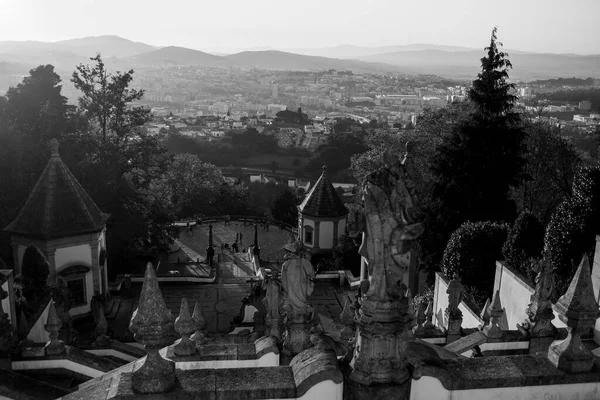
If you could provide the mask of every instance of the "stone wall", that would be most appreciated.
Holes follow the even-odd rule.
[[[520,275],[502,262],[496,261],[496,273],[494,285],[494,293],[499,290],[502,306],[505,310],[505,315],[508,326],[508,329],[515,330],[517,324],[521,324],[526,318],[526,309],[530,301],[530,297],[534,292],[534,288],[528,285]],[[556,317],[552,323],[558,328],[563,328],[567,326],[558,318],[558,312],[554,309]]]
[[[434,318],[433,322],[436,326],[443,327],[445,326],[444,321],[444,314],[445,310],[448,306],[448,294],[446,293],[449,283],[440,272],[436,272],[435,280],[434,299],[433,303],[434,309]],[[483,324],[483,320],[463,302],[460,302],[459,309],[463,315],[462,328],[476,328]]]

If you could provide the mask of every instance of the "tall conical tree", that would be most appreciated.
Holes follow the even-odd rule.
[[[487,53],[481,60],[481,72],[473,82],[468,96],[474,107],[471,117],[456,125],[450,135],[444,137],[441,144],[437,147],[431,168],[434,176],[433,195],[434,200],[426,212],[426,232],[420,240],[424,261],[430,271],[437,270],[446,244],[451,234],[466,221],[512,222],[516,216],[516,206],[509,196],[510,187],[519,183],[523,177],[525,135],[519,124],[519,116],[513,109],[515,97],[511,92],[513,85],[508,82],[508,71],[512,66],[505,53],[499,50],[500,43],[496,39],[496,27],[492,32],[490,45],[485,49]]]

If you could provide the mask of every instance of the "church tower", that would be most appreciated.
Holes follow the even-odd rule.
[[[327,172],[327,168],[324,164],[322,174],[299,207],[298,239],[302,241],[304,245],[311,249],[311,254],[322,254],[330,252],[337,244],[339,239],[344,233],[347,221],[348,210],[340,198],[329,179]]]
[[[95,292],[106,293],[108,289],[106,261],[106,222],[109,216],[100,210],[60,158],[58,150],[59,142],[53,138],[50,142],[51,157],[25,204],[16,218],[4,230],[10,233],[16,274],[20,273],[24,252],[29,245],[34,245],[40,249],[50,264],[49,285],[55,285],[58,276],[63,276],[75,300],[70,315],[75,316],[90,312],[90,301]]]

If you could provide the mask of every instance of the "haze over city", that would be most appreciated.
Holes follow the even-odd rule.
[[[326,47],[349,44],[359,46],[383,46],[428,43],[482,49],[488,42],[490,26],[499,25],[502,40],[509,49],[532,52],[591,54],[600,53],[599,28],[596,19],[600,12],[600,2],[593,0],[578,0],[570,2],[552,0],[543,2],[533,1],[508,0],[500,3],[471,0],[415,2],[377,0],[366,2],[337,0],[321,1],[316,0],[288,3],[271,0],[256,2],[237,0],[225,2],[202,2],[178,0],[158,4],[145,1],[120,1],[66,0],[58,2],[3,0],[0,16],[0,40],[56,41],[88,36],[115,35],[157,46],[172,45],[222,53],[270,48],[285,50]]]

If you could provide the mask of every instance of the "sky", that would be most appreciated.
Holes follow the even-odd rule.
[[[88,36],[113,35],[158,46],[174,45],[209,51],[252,49],[268,47],[281,49],[318,48],[348,44],[363,46],[382,46],[421,43],[482,48],[488,44],[492,27],[498,26],[498,37],[507,49],[538,52],[589,54],[600,54],[600,0],[362,0],[304,0],[298,1],[266,0],[175,0],[163,1],[143,0],[0,0],[0,40],[22,40],[55,41]]]

